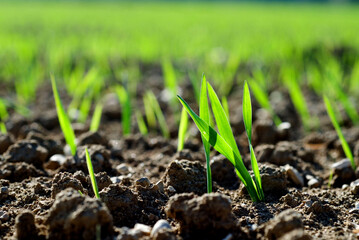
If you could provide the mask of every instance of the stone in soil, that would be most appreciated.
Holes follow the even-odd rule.
[[[303,177],[298,171],[298,170],[288,164],[283,167],[286,172],[287,175],[290,180],[296,185],[302,187],[304,186],[304,181]]]
[[[340,161],[335,163],[331,166],[334,172],[333,171],[333,176],[332,183],[333,187],[340,187],[344,184],[349,184],[350,182],[355,180],[356,178],[355,172],[351,166],[351,163],[349,159],[344,159]]]
[[[184,238],[191,237],[191,239],[221,239],[227,235],[231,231],[235,228],[237,228],[234,216],[232,214],[231,202],[228,197],[217,193],[205,194],[199,197],[192,193],[185,193],[181,194],[178,194],[172,197],[169,201],[166,208],[166,213],[168,217],[180,223],[180,233]]]
[[[48,234],[48,239],[60,240],[67,239],[94,239],[99,231],[101,235],[101,239],[113,239],[113,222],[111,214],[105,204],[98,199],[82,196],[74,189],[67,189],[57,194],[56,199],[53,205],[50,209],[45,222],[48,228],[49,236]]]
[[[201,194],[205,193],[207,188],[206,177],[206,170],[199,161],[177,160],[172,161],[166,170],[164,175],[162,179],[166,190],[170,185],[175,189],[177,193],[192,192],[197,194]]]

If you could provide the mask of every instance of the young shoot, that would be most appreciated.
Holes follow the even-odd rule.
[[[140,111],[137,110],[136,113],[136,117],[139,130],[141,134],[145,136],[146,135],[148,134],[148,130],[144,120]]]
[[[102,103],[98,103],[95,108],[92,118],[90,126],[90,130],[91,132],[95,132],[98,131],[99,126],[101,121],[102,111],[103,108]]]
[[[188,116],[186,111],[185,108],[182,108],[180,123],[179,127],[178,138],[178,144],[177,151],[181,151],[184,147],[184,144],[187,131],[188,127]]]
[[[327,96],[324,95],[323,98],[326,106],[327,112],[336,131],[341,142],[342,146],[342,147],[347,158],[350,160],[352,168],[353,168],[355,171],[356,167],[353,155],[351,150],[346,140],[345,139],[338,122],[336,118],[335,113],[334,111],[331,103]]]
[[[99,199],[100,199],[100,197],[96,180],[95,176],[91,159],[87,147],[85,150],[86,156],[86,160],[87,166],[89,173],[93,190],[94,193],[96,198]]]
[[[122,124],[123,134],[126,135],[130,134],[131,132],[131,111],[132,111],[131,107],[130,96],[126,90],[123,86],[120,85],[116,87],[116,92],[120,103],[122,108]]]
[[[181,103],[185,108],[195,123],[200,132],[201,132],[202,138],[215,148],[218,152],[225,156],[234,166],[238,176],[245,186],[252,200],[256,202],[264,201],[264,196],[261,183],[258,166],[251,143],[251,108],[249,94],[249,89],[248,91],[248,95],[244,100],[243,108],[245,121],[245,126],[249,141],[250,142],[252,166],[255,177],[253,179],[246,168],[244,164],[236,143],[228,118],[214,90],[208,82],[207,85],[202,86],[202,89],[207,88],[212,110],[217,126],[219,133],[210,126],[207,121],[197,115],[179,95],[178,97]],[[247,91],[245,85],[245,92]]]
[[[57,88],[56,84],[55,79],[52,75],[51,80],[53,92],[54,97],[57,111],[58,118],[60,125],[62,131],[64,135],[66,143],[70,146],[71,152],[71,153],[74,157],[76,154],[77,149],[75,139],[75,135],[68,116],[62,104]]]
[[[202,80],[201,88],[200,92],[199,113],[200,117],[204,120],[206,124],[211,125],[210,122],[210,113],[208,101],[207,90],[207,83],[205,75],[203,73]],[[207,192],[210,193],[212,192],[212,179],[210,161],[210,144],[206,138],[201,134],[205,155],[206,161],[206,165],[207,185]]]

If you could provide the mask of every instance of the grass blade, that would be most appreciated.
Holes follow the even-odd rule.
[[[120,103],[122,108],[122,122],[123,134],[126,135],[130,134],[131,130],[131,104],[129,95],[125,88],[123,86],[119,85],[115,89]]]
[[[209,106],[208,102],[207,89],[207,83],[205,75],[203,73],[202,80],[202,81],[200,93],[200,97],[199,114],[202,119],[209,125],[210,119]],[[207,183],[207,192],[210,193],[212,192],[212,180],[210,162],[210,145],[208,141],[201,135],[202,140],[204,148],[206,161],[206,165]]]
[[[140,111],[136,111],[136,117],[139,130],[142,135],[147,135],[148,131],[147,127],[145,123],[141,113]]]
[[[243,93],[243,101],[242,105],[243,115],[243,119],[245,127],[249,142],[251,143],[252,125],[252,110],[250,94],[248,85],[247,81],[245,81]]]
[[[233,150],[238,155],[240,155],[231,127],[228,119],[224,109],[223,108],[219,100],[217,95],[212,87],[209,83],[207,83],[209,96],[211,102],[212,110],[213,113],[216,121],[219,132],[223,137],[225,139],[226,139]]]
[[[326,107],[328,114],[335,129],[342,144],[342,147],[346,156],[350,161],[353,169],[355,170],[356,168],[353,155],[347,142],[344,137],[340,127],[337,120],[335,116],[335,114],[329,99],[324,95],[323,97]]]
[[[179,127],[178,140],[178,144],[177,151],[181,151],[182,150],[184,146],[185,138],[188,126],[188,118],[186,110],[183,108],[181,112],[181,118]]]
[[[102,103],[98,103],[95,108],[91,122],[90,126],[90,130],[91,132],[95,132],[98,131],[99,126],[101,121],[102,111],[103,108]]]
[[[92,186],[93,188],[94,193],[97,199],[100,199],[100,197],[96,180],[95,176],[91,159],[87,148],[85,149],[86,157],[86,161],[90,177]]]
[[[159,125],[162,133],[165,138],[169,138],[170,137],[169,130],[162,111],[158,102],[155,96],[152,91],[149,91],[148,94],[151,106],[152,106],[152,111],[153,111],[155,115]]]
[[[202,135],[217,151],[223,155],[235,166],[236,172],[240,179],[242,181],[246,188],[253,201],[260,201],[259,197],[258,199],[256,188],[253,181],[242,160],[241,156],[237,154],[238,150],[237,151],[233,150],[229,144],[225,141],[221,135],[220,135],[202,119],[196,114],[193,111],[185,101],[178,95],[178,98],[183,106],[184,106],[191,117],[197,126]]]
[[[69,119],[60,99],[55,80],[53,76],[51,76],[51,80],[54,97],[57,111],[58,119],[67,144],[70,146],[71,152],[71,153],[74,157],[76,154],[77,149],[75,141],[75,135]]]

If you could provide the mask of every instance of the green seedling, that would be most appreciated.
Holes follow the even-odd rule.
[[[342,146],[343,149],[346,156],[350,161],[353,169],[355,170],[356,168],[353,155],[351,150],[346,140],[345,139],[338,122],[335,115],[332,105],[329,99],[324,95],[323,97],[327,111],[327,112],[336,131],[341,142]]]
[[[102,103],[98,103],[95,108],[91,122],[90,126],[90,130],[91,132],[95,132],[98,131],[101,120],[103,105],[102,107]]]
[[[0,98],[0,132],[4,134],[7,134],[7,131],[6,127],[5,122],[8,118],[9,116],[8,114],[6,105],[4,101]]]
[[[208,125],[210,126],[210,113],[208,101],[207,90],[207,83],[205,75],[203,73],[202,80],[200,93],[199,112],[200,118]],[[210,193],[212,192],[212,179],[210,161],[210,144],[206,138],[201,134],[205,155],[206,161],[206,165],[207,185],[207,192]]]
[[[140,111],[137,110],[136,113],[136,117],[139,130],[141,134],[145,136],[146,135],[148,134],[148,130],[144,120]]]
[[[131,114],[132,110],[131,105],[130,96],[124,87],[120,85],[118,85],[115,90],[116,90],[117,95],[122,108],[122,124],[123,134],[126,135],[130,134],[131,132]]]
[[[181,151],[184,147],[184,144],[187,131],[188,127],[188,116],[186,111],[183,107],[182,109],[180,123],[179,127],[178,138],[178,142],[177,151]]]
[[[270,103],[270,101],[267,93],[262,88],[255,80],[253,80],[249,83],[251,83],[251,88],[254,96],[262,108],[266,109],[271,115],[276,126],[278,126],[281,122],[280,118],[276,115]]]
[[[223,96],[222,99],[222,105],[226,114],[226,115],[229,120],[229,108],[228,104],[227,97]]]
[[[151,117],[154,116],[156,117],[158,123],[163,136],[166,138],[168,138],[170,137],[169,130],[162,111],[158,102],[155,96],[152,91],[148,91],[145,96],[146,100],[145,101],[147,105],[148,103],[147,108],[151,108],[146,111],[146,114],[148,110],[148,112]],[[149,122],[148,118],[147,121]],[[146,109],[146,104],[145,107]]]
[[[148,94],[145,94],[143,97],[143,101],[145,113],[146,118],[149,128],[155,128],[156,126],[156,119],[155,112],[153,110],[153,106],[151,105],[151,101],[148,96]]]
[[[255,158],[253,149],[251,151],[251,158],[253,171],[255,175],[255,179],[252,178],[244,164],[236,143],[228,118],[216,94],[211,85],[207,82],[207,87],[214,117],[216,121],[219,134],[203,119],[196,114],[194,112],[184,100],[179,95],[178,97],[181,103],[186,109],[201,133],[202,137],[220,153],[226,157],[234,166],[238,176],[245,186],[252,200],[256,202],[260,201],[264,201],[264,195],[262,189],[259,173],[258,166]],[[248,123],[250,119],[248,114],[251,114],[251,109],[244,109],[245,115],[245,125],[248,137],[250,138],[251,124]],[[247,97],[244,107],[245,108],[249,107],[248,101],[250,102]]]
[[[76,154],[77,149],[75,139],[75,135],[68,116],[62,104],[57,88],[56,84],[55,79],[52,75],[51,80],[54,97],[57,111],[58,118],[62,132],[63,132],[66,142],[70,147],[72,155],[75,156]]]
[[[100,197],[96,180],[95,176],[91,159],[87,147],[85,150],[86,156],[86,160],[87,166],[89,173],[93,190],[96,198],[99,199],[100,199]]]
[[[318,121],[316,117],[311,117],[307,104],[298,82],[297,81],[297,77],[294,68],[290,67],[286,67],[282,69],[282,73],[285,85],[286,85],[289,91],[290,97],[296,110],[299,114],[302,120],[305,130],[309,130],[314,127],[314,128],[318,126]]]

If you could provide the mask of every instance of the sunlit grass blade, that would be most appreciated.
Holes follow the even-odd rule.
[[[212,110],[214,116],[217,124],[218,130],[222,137],[228,141],[228,143],[231,147],[236,153],[238,155],[240,155],[231,127],[227,115],[220,102],[217,95],[212,87],[208,82],[207,84],[209,97],[211,102]]]
[[[241,155],[237,154],[238,150],[236,151],[227,143],[221,135],[220,135],[202,119],[196,114],[193,111],[185,101],[178,95],[178,98],[183,106],[184,106],[191,117],[204,138],[220,153],[223,155],[235,166],[236,172],[240,179],[242,181],[246,188],[253,201],[260,201],[259,197],[257,194],[256,188],[254,182],[246,168],[242,160]]]
[[[95,176],[91,159],[87,147],[85,150],[86,156],[86,160],[87,166],[89,173],[94,193],[97,199],[100,199],[100,197],[96,180]]]
[[[60,99],[55,80],[53,76],[51,76],[51,80],[53,92],[54,97],[57,111],[58,118],[59,120],[60,126],[64,135],[66,142],[70,147],[72,156],[73,155],[74,157],[76,154],[77,149],[75,139],[75,135],[69,119]]]
[[[181,151],[183,149],[186,135],[187,130],[188,126],[188,118],[187,111],[183,108],[181,113],[181,117],[180,122],[178,136],[178,144],[177,151]]]
[[[165,138],[169,138],[170,136],[169,131],[165,118],[158,102],[155,96],[152,91],[148,91],[148,93],[147,93],[152,107],[152,111],[153,111],[155,115],[162,133]]]
[[[122,124],[123,134],[126,135],[130,134],[131,130],[131,106],[130,97],[128,93],[124,87],[120,85],[116,87],[116,92],[120,103],[122,108]]]
[[[203,73],[202,80],[202,81],[200,93],[200,100],[199,111],[199,115],[209,126],[210,118],[210,114],[208,101],[207,90],[207,82],[204,74]],[[210,193],[212,192],[212,179],[210,161],[210,145],[208,141],[201,135],[202,140],[204,148],[206,161],[206,165],[207,183],[207,192]]]
[[[261,178],[260,174],[257,160],[255,155],[254,150],[252,146],[252,144],[250,144],[251,163],[252,169],[255,177],[255,181],[257,192],[258,196],[259,194],[259,199],[263,201],[264,199],[264,194],[262,186]]]
[[[6,126],[4,122],[0,122],[0,132],[3,134],[7,134],[7,130]]]
[[[270,101],[268,95],[261,87],[256,81],[252,80],[250,83],[252,92],[255,98],[261,106],[263,108],[267,110],[271,115],[276,126],[278,126],[281,122],[280,118],[276,115],[272,107],[271,106]]]
[[[326,107],[328,114],[335,129],[341,142],[342,146],[343,149],[346,156],[350,161],[353,169],[355,170],[356,168],[353,155],[347,142],[344,137],[338,122],[336,118],[335,114],[329,99],[324,95],[323,97]]]
[[[139,130],[142,135],[146,135],[148,134],[148,130],[144,120],[140,111],[136,111],[136,118]]]
[[[250,93],[247,81],[246,80],[244,84],[243,95],[243,104],[242,102],[243,117],[245,128],[245,129],[247,133],[250,151],[252,169],[254,173],[257,192],[259,196],[260,200],[264,200],[264,195],[262,187],[260,174],[256,157],[255,156],[251,141],[252,131],[252,107],[251,102]]]
[[[91,109],[92,99],[91,97],[84,97],[79,108],[79,112],[80,114],[78,120],[81,123],[85,123],[88,117],[90,109]]]
[[[151,104],[151,96],[150,98],[148,94],[145,94],[143,97],[143,101],[145,113],[146,118],[148,126],[151,128],[154,128],[156,125],[156,118],[155,113]]]
[[[242,109],[243,111],[243,119],[245,127],[246,132],[248,137],[249,142],[251,143],[252,125],[252,110],[250,94],[247,82],[246,80],[244,84]]]
[[[222,105],[228,119],[230,119],[229,112],[229,108],[228,104],[227,97],[223,96],[222,99]]]
[[[90,126],[90,130],[91,132],[95,132],[98,131],[101,120],[103,105],[102,107],[102,103],[98,103],[95,108],[92,118]]]

